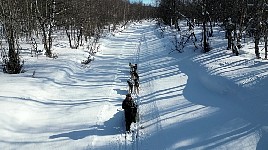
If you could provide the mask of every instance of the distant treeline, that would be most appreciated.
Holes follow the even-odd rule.
[[[218,23],[226,30],[226,37],[228,40],[228,44],[227,48],[235,50],[237,45],[238,49],[241,46],[239,42],[240,42],[243,35],[249,36],[254,38],[255,48],[255,53],[257,58],[260,58],[259,47],[258,47],[260,39],[263,38],[265,42],[265,57],[267,60],[267,46],[268,24],[268,0],[158,0],[158,8],[157,15],[165,24],[170,25],[174,25],[179,31],[178,21],[182,19],[187,20],[190,29],[197,25],[203,25],[203,30],[209,32],[207,35],[204,31],[203,39],[206,39],[207,39],[206,35],[213,36],[213,31],[212,26]],[[208,45],[205,40],[203,45]],[[235,52],[237,56],[239,53]],[[205,52],[207,51],[204,46]]]
[[[154,17],[155,8],[151,6],[146,6],[141,3],[131,3],[127,0],[0,0],[0,30],[1,34],[0,47],[2,55],[2,61],[4,64],[4,72],[11,73],[19,73],[21,70],[21,63],[19,57],[19,45],[18,39],[21,37],[27,37],[27,39],[31,39],[37,35],[42,37],[45,52],[48,57],[54,57],[51,51],[53,39],[52,35],[55,30],[60,29],[66,30],[66,35],[69,37],[70,41],[70,47],[74,48],[78,47],[82,37],[86,39],[99,34],[103,28],[109,26],[109,30],[114,30],[117,24],[123,24],[123,25],[129,21],[134,21]],[[5,41],[8,43],[8,47],[4,49],[2,42]],[[74,43],[71,41],[71,40],[75,39]],[[3,53],[4,50],[8,52]]]

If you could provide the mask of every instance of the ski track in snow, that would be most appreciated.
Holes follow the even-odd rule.
[[[74,50],[68,49],[68,41],[61,39],[55,46],[59,54],[59,59],[51,60],[44,57],[35,58],[25,57],[27,73],[12,76],[1,73],[0,96],[0,149],[92,149],[102,150],[111,149],[115,150],[188,149],[267,149],[268,138],[268,104],[266,91],[268,66],[266,60],[258,60],[251,58],[251,54],[245,50],[251,46],[245,44],[240,56],[233,56],[230,51],[223,50],[227,42],[218,36],[213,37],[212,46],[216,48],[208,53],[203,54],[192,50],[193,46],[187,45],[182,53],[169,53],[172,48],[172,44],[169,40],[173,38],[167,27],[165,34],[160,33],[153,22],[144,21],[140,23],[133,23],[121,32],[115,33],[115,36],[108,36],[100,40],[100,52],[96,54],[94,62],[87,66],[81,66],[81,60],[86,59],[88,54],[83,50]],[[131,126],[135,132],[125,137],[124,115],[121,104],[127,93],[127,81],[130,77],[128,63],[138,64],[138,71],[140,78],[140,93],[133,96],[139,105],[139,122]],[[201,30],[197,28],[196,33],[200,37]],[[37,72],[32,79],[33,71]]]
[[[110,43],[109,47],[108,45],[107,47],[108,52],[112,50],[113,46],[117,49],[119,49],[120,53],[116,55],[115,55],[117,63],[116,64],[115,73],[113,87],[112,85],[108,97],[112,97],[111,98],[115,97],[119,93],[114,93],[115,88],[116,89],[120,90],[121,92],[125,90],[125,92],[119,94],[122,96],[121,101],[125,98],[126,97],[124,97],[127,92],[127,88],[126,83],[127,79],[130,77],[128,64],[129,62],[133,63],[137,63],[138,61],[138,53],[139,35],[140,37],[139,32],[135,33],[138,28],[136,26],[131,29],[124,31],[118,35],[114,39],[118,42]],[[131,137],[131,142],[130,139],[123,139],[124,137],[124,132],[115,137],[115,139],[118,143],[118,149],[136,149],[133,147],[137,146],[135,139],[135,137]],[[106,120],[101,119],[102,116],[106,116],[107,111],[110,107],[106,105],[99,114],[99,121],[96,123],[99,124],[105,121]],[[102,139],[98,138],[95,136],[93,140],[92,145],[93,149],[94,149],[98,148],[99,147],[94,144],[106,137],[102,137]],[[122,119],[122,123],[121,130],[124,131],[125,129],[124,120],[124,116],[122,112],[122,117],[119,118]],[[108,138],[107,141],[111,140],[112,139]],[[135,34],[136,35],[134,37],[133,34]],[[110,147],[109,144],[107,148]],[[101,142],[99,143],[103,143],[105,142]],[[135,95],[134,98],[136,98]],[[102,148],[105,149],[105,147]]]

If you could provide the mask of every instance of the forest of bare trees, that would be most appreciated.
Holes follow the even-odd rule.
[[[35,43],[35,37],[42,37],[43,48],[47,57],[53,57],[52,48],[53,39],[52,34],[57,30],[64,30],[69,40],[70,46],[72,48],[78,48],[83,39],[87,40],[89,37],[98,36],[103,28],[109,26],[109,30],[114,30],[117,24],[121,24],[123,25],[130,21],[140,20],[152,17],[155,10],[155,8],[151,6],[146,6],[140,2],[141,3],[131,3],[127,0],[48,0],[0,0],[0,46],[3,69],[4,73],[16,74],[22,71],[23,62],[20,58],[20,39],[25,38]]]
[[[203,38],[203,46],[204,52],[209,52],[209,46],[207,40],[208,36],[213,36],[213,32],[212,27],[216,24],[222,24],[226,31],[226,37],[228,41],[227,49],[232,49],[235,54],[238,55],[238,53],[236,49],[240,47],[240,42],[243,34],[254,38],[256,58],[260,58],[259,46],[259,42],[262,37],[265,42],[265,59],[267,59],[267,39],[268,29],[267,31],[268,23],[268,1],[266,0],[203,0],[158,0],[158,17],[162,19],[165,24],[169,25],[173,25],[179,29],[177,24],[179,19],[184,19],[188,21],[189,28],[194,24],[203,26],[204,33]]]
[[[202,46],[205,53],[211,49],[208,41],[209,36],[213,36],[213,28],[216,24],[221,25],[226,31],[226,37],[228,41],[227,49],[232,49],[235,54],[238,55],[237,49],[240,45],[242,34],[254,38],[256,58],[260,58],[259,45],[260,39],[264,39],[265,45],[265,57],[267,60],[268,9],[267,0],[224,0],[226,1],[217,0],[155,0],[156,6],[145,5],[141,3],[132,3],[128,0],[35,0],[0,0],[0,46],[3,70],[5,73],[16,74],[22,71],[23,62],[20,58],[20,39],[25,38],[36,45],[36,36],[42,39],[43,48],[47,57],[53,58],[52,46],[53,44],[53,32],[60,30],[64,31],[69,40],[69,47],[75,49],[79,47],[83,41],[88,41],[89,38],[94,37],[97,41],[104,28],[114,31],[117,25],[124,25],[130,21],[136,21],[149,18],[160,18],[166,25],[174,25],[176,29],[180,30],[178,23],[179,20],[186,20],[189,26],[189,30],[193,28],[197,25],[202,26],[203,30]]]

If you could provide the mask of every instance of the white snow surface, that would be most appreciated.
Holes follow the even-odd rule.
[[[76,49],[68,49],[68,41],[63,35],[57,34],[53,49],[58,56],[55,60],[44,56],[32,57],[27,50],[21,53],[25,62],[25,73],[14,75],[0,73],[0,150],[18,149],[22,150],[37,149],[42,150],[53,149],[76,150],[91,149],[104,150],[108,149],[117,150],[131,149],[148,150],[206,149],[264,150],[268,148],[268,91],[268,61],[254,58],[253,42],[248,41],[244,42],[239,56],[234,56],[230,50],[226,50],[227,42],[223,37],[224,33],[220,28],[214,28],[214,36],[209,40],[213,50],[207,53],[201,53],[200,49],[196,50],[191,42],[185,47],[183,53],[171,52],[173,45],[172,41],[173,36],[170,28],[166,28],[166,32],[163,35],[154,21],[143,21],[139,23],[132,23],[125,30],[107,36],[100,39],[100,47],[93,60],[88,66],[80,63],[87,58],[88,54],[86,46]],[[138,63],[138,71],[140,78],[140,93],[133,96],[139,105],[139,122],[132,126],[136,131],[125,138],[124,115],[121,104],[127,93],[127,81],[130,77],[128,62]],[[202,30],[196,27],[196,35],[200,38]]]

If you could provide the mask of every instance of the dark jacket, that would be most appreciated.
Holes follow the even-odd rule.
[[[127,96],[123,102],[122,105],[123,110],[124,108],[125,115],[125,119],[126,121],[130,126],[131,122],[136,122],[137,106],[134,102],[132,98],[133,97],[129,97]]]
[[[130,110],[137,107],[136,106],[136,105],[133,100],[132,97],[126,97],[122,104],[122,109],[124,109],[126,111]]]

